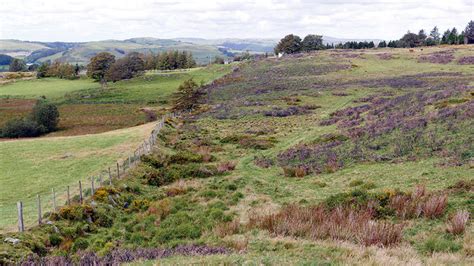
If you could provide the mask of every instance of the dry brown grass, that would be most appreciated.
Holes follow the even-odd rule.
[[[239,232],[240,225],[240,221],[239,219],[235,219],[234,221],[222,223],[218,225],[214,228],[214,232],[217,236],[222,237],[223,237],[235,234]]]
[[[280,236],[304,237],[314,239],[326,239],[347,240],[368,246],[372,245],[383,246],[389,246],[397,244],[401,241],[403,226],[384,221],[377,221],[373,220],[373,213],[369,210],[355,210],[340,207],[329,211],[320,205],[308,207],[303,207],[295,205],[289,205],[277,213],[265,215],[259,215],[255,213],[249,217],[248,227],[253,228],[258,228],[266,230],[275,235]]]
[[[217,169],[219,173],[223,173],[235,170],[236,164],[235,162],[227,161],[229,162],[224,162],[219,164],[217,167]]]
[[[417,218],[422,216],[428,218],[433,219],[442,216],[445,212],[447,205],[448,196],[444,194],[438,195],[432,194],[427,192],[425,186],[417,186],[411,194],[412,195],[397,195],[392,197],[390,201],[390,208],[394,209],[397,216],[402,219]]]
[[[465,232],[466,226],[469,220],[469,212],[465,210],[458,210],[448,221],[446,227],[447,232],[448,232],[455,235],[462,234]]]

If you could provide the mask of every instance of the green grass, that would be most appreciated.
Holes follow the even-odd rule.
[[[164,104],[169,103],[170,97],[177,89],[182,82],[188,79],[193,78],[196,82],[200,83],[201,81],[205,84],[224,75],[230,71],[232,65],[214,65],[204,68],[196,68],[189,71],[175,71],[159,73],[160,72],[152,72],[140,77],[135,78],[131,80],[120,81],[115,83],[109,83],[107,89],[79,91],[66,96],[67,102],[92,103],[139,103]]]
[[[88,78],[83,78],[75,80],[67,80],[54,78],[50,78],[18,81],[4,85],[0,85],[0,97],[21,98],[37,98],[42,96],[60,102],[66,100],[67,102],[96,103],[133,102],[155,102],[169,100],[169,96],[176,91],[178,87],[184,80],[192,78],[198,82],[208,83],[215,79],[220,77],[230,71],[231,65],[214,65],[206,68],[196,68],[189,71],[153,72],[131,80],[121,81],[115,83],[109,82],[107,89],[101,89],[100,84]]]
[[[18,81],[4,85],[0,85],[0,97],[21,98],[37,98],[43,96],[49,99],[60,99],[66,94],[76,91],[90,89],[97,89],[101,86],[90,79],[67,80],[54,78],[46,78],[44,79],[39,79]]]
[[[64,196],[67,184],[76,189],[78,180],[85,180],[91,176],[99,174],[109,166],[113,167],[115,162],[128,156],[151,132],[154,123],[133,128],[118,130],[100,134],[69,137],[60,137],[7,141],[0,142],[0,184],[0,214],[0,230],[12,227],[15,223],[15,203],[21,199],[27,207],[26,216],[27,220],[31,222],[36,213],[31,210],[35,204],[34,200],[37,194],[45,195],[45,202],[51,198],[51,189],[55,188],[58,194]],[[85,187],[90,186],[87,181]]]

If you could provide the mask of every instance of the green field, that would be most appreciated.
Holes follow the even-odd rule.
[[[59,102],[64,100],[65,98],[70,101],[93,102],[140,102],[155,101],[158,99],[164,99],[170,96],[184,80],[191,78],[198,82],[207,83],[221,76],[230,70],[230,65],[212,65],[214,66],[203,68],[197,68],[186,71],[174,71],[161,73],[157,72],[152,72],[140,77],[131,80],[121,81],[114,83],[109,82],[107,89],[101,90],[100,84],[88,78],[83,78],[76,80],[69,80],[53,78],[36,79],[32,80],[18,81],[4,85],[0,85],[0,97],[19,98],[37,98],[42,96],[53,99]]]
[[[66,186],[70,185],[76,189],[78,180],[86,180],[92,176],[97,176],[99,173],[105,175],[103,171],[110,167],[115,166],[115,162],[125,158],[148,137],[155,123],[151,123],[140,126],[99,134],[69,137],[57,137],[37,139],[6,141],[0,142],[0,172],[0,211],[1,215],[0,224],[0,230],[11,229],[15,223],[15,205],[17,201],[22,200],[28,209],[35,205],[35,198],[37,194],[43,195],[47,203],[51,198],[51,189],[55,188],[58,194],[64,198]],[[27,222],[31,223],[35,213],[30,211],[26,213]]]
[[[90,79],[83,78],[76,80],[68,80],[53,78],[45,78],[41,79],[18,81],[4,85],[0,85],[0,97],[21,98],[37,98],[43,96],[49,99],[58,99],[62,97],[66,94],[75,91],[89,89],[97,89],[101,86]]]

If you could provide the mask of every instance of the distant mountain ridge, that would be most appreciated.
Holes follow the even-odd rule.
[[[7,39],[0,40],[0,54],[4,54],[19,58],[25,59],[28,63],[39,63],[57,60],[72,63],[87,64],[92,56],[100,52],[109,52],[113,54],[117,57],[123,57],[126,53],[134,51],[144,53],[151,52],[161,52],[171,50],[186,50],[192,52],[198,63],[205,63],[217,56],[227,57],[233,54],[247,51],[251,53],[272,53],[274,46],[278,43],[279,39],[267,38],[225,38],[215,39],[193,38],[186,37],[169,39],[164,39],[149,37],[139,37],[122,40],[108,40],[84,42],[50,42],[26,41]],[[326,44],[335,44],[350,41],[373,41],[377,44],[381,40],[375,39],[354,39],[338,38],[327,36],[323,36],[323,42]]]

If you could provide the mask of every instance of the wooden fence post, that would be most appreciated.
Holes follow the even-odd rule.
[[[109,181],[109,185],[112,185],[112,176],[110,166],[108,169]]]
[[[42,216],[41,201],[39,193],[37,196],[37,200],[38,214],[38,224],[41,225],[42,223]]]
[[[119,163],[117,162],[116,166],[117,164],[117,178],[120,179],[120,174],[119,167]]]
[[[70,205],[71,204],[70,195],[70,188],[71,187],[67,186],[67,204]]]
[[[95,178],[91,177],[91,196],[93,196],[95,191],[94,190],[94,179]]]
[[[23,204],[20,200],[18,203],[17,201],[18,218],[18,226],[19,232],[23,232],[24,230],[23,213]]]
[[[80,202],[82,205],[83,201],[82,186],[82,185],[81,181],[79,181],[79,196]]]
[[[56,197],[54,188],[52,188],[52,194],[53,208],[54,213],[56,210]]]

